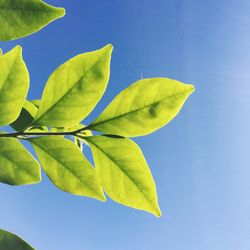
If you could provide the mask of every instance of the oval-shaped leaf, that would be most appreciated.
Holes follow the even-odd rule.
[[[57,127],[71,127],[81,122],[93,109],[104,93],[109,79],[110,69],[110,64],[112,49],[112,45],[108,45],[99,50],[79,55],[73,58],[59,67],[49,78],[42,96],[42,99],[34,125],[45,125]]]
[[[20,113],[24,103],[28,91],[29,85],[29,74],[25,64],[22,58],[22,47],[18,46],[14,48],[14,49],[0,57],[0,126],[8,125],[9,124],[16,120]]]
[[[0,230],[0,249],[5,250],[36,250],[32,247],[26,242],[21,238],[18,236],[14,234],[1,229]]]
[[[105,201],[105,197],[103,193],[102,189],[97,178],[95,170],[88,161],[83,155],[77,146],[72,142],[62,137],[42,136],[44,137],[40,137],[28,139],[32,144],[41,163],[42,167],[47,175],[54,184],[60,189],[67,192],[77,195],[87,196],[90,197]]]
[[[33,33],[39,30],[51,22],[65,15],[65,10],[62,8],[57,8],[47,4],[40,0],[0,0],[0,21],[1,25],[0,34],[0,41],[5,41],[12,40],[24,37]]]
[[[154,181],[149,168],[139,147],[133,142],[127,138],[123,138],[107,136],[95,136],[91,137],[85,137],[92,150],[98,175],[105,192],[114,200],[122,204],[138,209],[145,210],[157,216],[160,216],[160,210],[158,205],[156,189],[155,186]]]
[[[33,122],[34,119],[36,115],[38,110],[37,107],[30,102],[26,100],[24,104],[20,114],[18,118],[11,124],[10,124],[12,128],[16,130],[16,131],[20,131],[24,129]]]
[[[39,164],[18,140],[14,138],[5,138],[1,137],[0,140],[0,182],[11,185],[21,185],[38,183],[41,179],[40,168]]]
[[[94,130],[110,134],[121,135],[121,136],[130,137],[140,136],[149,134],[162,127],[170,121],[177,115],[187,98],[194,90],[193,85],[184,84],[174,80],[165,78],[153,78],[149,79],[144,79],[136,82],[118,94],[103,112],[93,123],[88,126],[88,129]]]

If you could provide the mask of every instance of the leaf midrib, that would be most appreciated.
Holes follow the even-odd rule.
[[[125,174],[134,186],[136,186],[136,187],[140,192],[146,199],[149,203],[152,208],[155,209],[155,207],[150,203],[153,203],[146,195],[142,189],[140,188],[139,184],[135,181],[133,181],[132,177],[126,173],[123,169],[118,166],[113,158],[108,155],[104,150],[92,141],[90,142],[98,149],[109,159],[113,162],[115,166],[117,166],[120,171]]]
[[[180,96],[184,93],[189,92],[187,91],[182,91],[182,92],[176,95],[174,95],[161,99],[158,101],[153,102],[139,108],[129,111],[126,113],[121,114],[101,121],[96,123],[91,124],[87,127],[91,129],[92,127],[99,126],[101,124],[115,120],[120,118],[124,116],[128,116],[132,114],[133,113],[140,111],[149,107],[150,106],[155,105],[155,104],[163,102],[168,99],[172,99]]]
[[[4,7],[0,6],[0,11],[13,11],[28,12],[52,12],[56,13],[59,12],[60,9],[51,10],[47,10],[31,9],[15,8]]]
[[[81,183],[86,187],[92,191],[96,194],[98,195],[98,193],[88,185],[86,185],[86,184],[82,179],[82,178],[77,175],[69,168],[62,162],[58,159],[57,159],[49,152],[39,144],[34,142],[33,140],[32,143],[33,143],[39,147],[40,149],[51,157],[62,166],[69,172],[70,172],[71,175],[78,180],[80,180],[80,184]]]
[[[83,76],[78,79],[80,80],[77,80],[69,90],[65,93],[51,106],[39,117],[36,119],[35,119],[33,123],[35,123],[40,120],[41,120],[41,118],[45,116],[51,109],[52,111],[54,107],[55,109],[55,105],[56,105],[66,96],[77,86],[79,82],[81,82],[84,77],[86,77],[86,76],[92,69],[93,68],[97,66],[98,64],[103,62],[105,60],[103,59],[98,61],[94,64],[85,72]],[[43,106],[41,104],[39,108]]]

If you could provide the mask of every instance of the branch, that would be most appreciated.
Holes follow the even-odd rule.
[[[86,127],[84,128],[82,128],[75,131],[56,132],[28,132],[22,131],[10,133],[4,133],[0,134],[0,138],[3,137],[10,137],[17,138],[21,136],[61,136],[70,135],[75,136],[79,133],[84,131],[85,129],[86,131]]]

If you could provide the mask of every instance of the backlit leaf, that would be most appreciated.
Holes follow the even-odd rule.
[[[47,4],[40,0],[0,0],[0,22],[1,26],[0,31],[0,41],[12,40],[24,37],[33,33],[39,30],[54,20],[59,18],[65,15],[65,10],[62,8],[57,8]]]
[[[0,230],[0,249],[3,250],[36,250],[32,247],[26,242],[21,238],[18,236],[14,234],[1,229]]]
[[[22,47],[18,46],[14,48],[14,49],[0,57],[0,126],[8,125],[9,124],[16,120],[20,113],[24,103],[28,91],[29,85],[29,74],[25,64],[22,58]]]
[[[92,150],[98,175],[105,192],[114,200],[122,204],[135,208],[144,210],[152,213],[157,216],[160,216],[160,210],[158,206],[157,195],[154,181],[149,168],[139,147],[132,141],[126,138],[110,136],[94,136],[90,137],[85,137]]]
[[[39,108],[40,104],[41,104],[41,100],[39,99],[33,99],[35,100],[30,100],[31,103],[38,108]]]
[[[99,50],[79,55],[73,58],[62,65],[51,75],[45,87],[42,97],[41,105],[39,107],[38,113],[34,125],[46,125],[56,127],[70,127],[80,123],[93,109],[104,93],[109,79],[109,72],[112,48],[112,45],[108,45]]]
[[[14,138],[0,138],[0,182],[11,185],[18,185],[31,184],[40,182],[41,178],[40,173],[40,167],[38,163],[32,156],[18,140]]]
[[[98,199],[104,201],[105,197],[102,191],[102,189],[97,178],[96,172],[95,170],[88,161],[83,155],[77,146],[72,142],[62,137],[56,136],[44,136],[40,137],[28,139],[33,145],[38,157],[45,172],[53,183],[59,188],[64,191],[69,192],[73,194],[86,196]]]
[[[106,133],[119,135],[127,137],[132,137],[145,135],[149,134],[162,127],[175,117],[188,97],[194,90],[193,85],[184,84],[174,80],[165,78],[152,78],[150,79],[144,79],[136,82],[120,93],[114,99],[97,119],[92,124],[88,126],[88,129]]]

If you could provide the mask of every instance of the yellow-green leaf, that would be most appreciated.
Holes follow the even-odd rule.
[[[35,100],[30,100],[31,103],[38,108],[39,108],[40,104],[41,104],[41,100],[39,99],[33,99]]]
[[[77,146],[72,142],[62,137],[50,136],[41,136],[43,137],[32,138],[28,139],[33,145],[37,155],[45,172],[53,183],[60,189],[67,192],[77,195],[87,196],[90,197],[105,201],[105,197],[102,190],[97,177],[95,169],[91,165],[88,161],[83,155]]]
[[[16,120],[20,113],[24,103],[28,91],[29,85],[29,74],[25,64],[22,58],[22,47],[18,46],[14,48],[14,49],[0,57],[0,126],[8,125],[9,124]]]
[[[109,79],[111,54],[112,50],[112,45],[108,45],[99,50],[79,55],[73,58],[62,65],[51,75],[45,87],[42,97],[37,116],[34,123],[36,125],[46,125],[56,127],[71,127],[81,122],[93,109],[104,93]]]
[[[103,112],[93,123],[88,126],[88,129],[127,137],[132,137],[145,135],[149,134],[162,127],[170,121],[177,115],[187,98],[194,90],[193,85],[184,84],[175,80],[164,78],[152,78],[150,79],[145,79],[138,81],[131,85],[126,89],[119,93]]]
[[[24,37],[33,33],[39,30],[51,22],[65,15],[65,10],[62,8],[57,8],[47,4],[40,0],[0,0],[0,21],[1,25],[0,32],[0,41],[5,41],[12,40]]]
[[[38,163],[32,156],[18,140],[14,138],[5,138],[1,137],[0,140],[0,182],[11,185],[18,185],[31,184],[40,182],[41,178],[40,171],[40,167]]]
[[[94,136],[85,138],[92,150],[98,175],[105,192],[114,200],[124,205],[150,212],[157,216],[160,216],[160,210],[158,205],[156,189],[154,181],[146,161],[139,147],[132,141],[126,138],[107,136]]]

